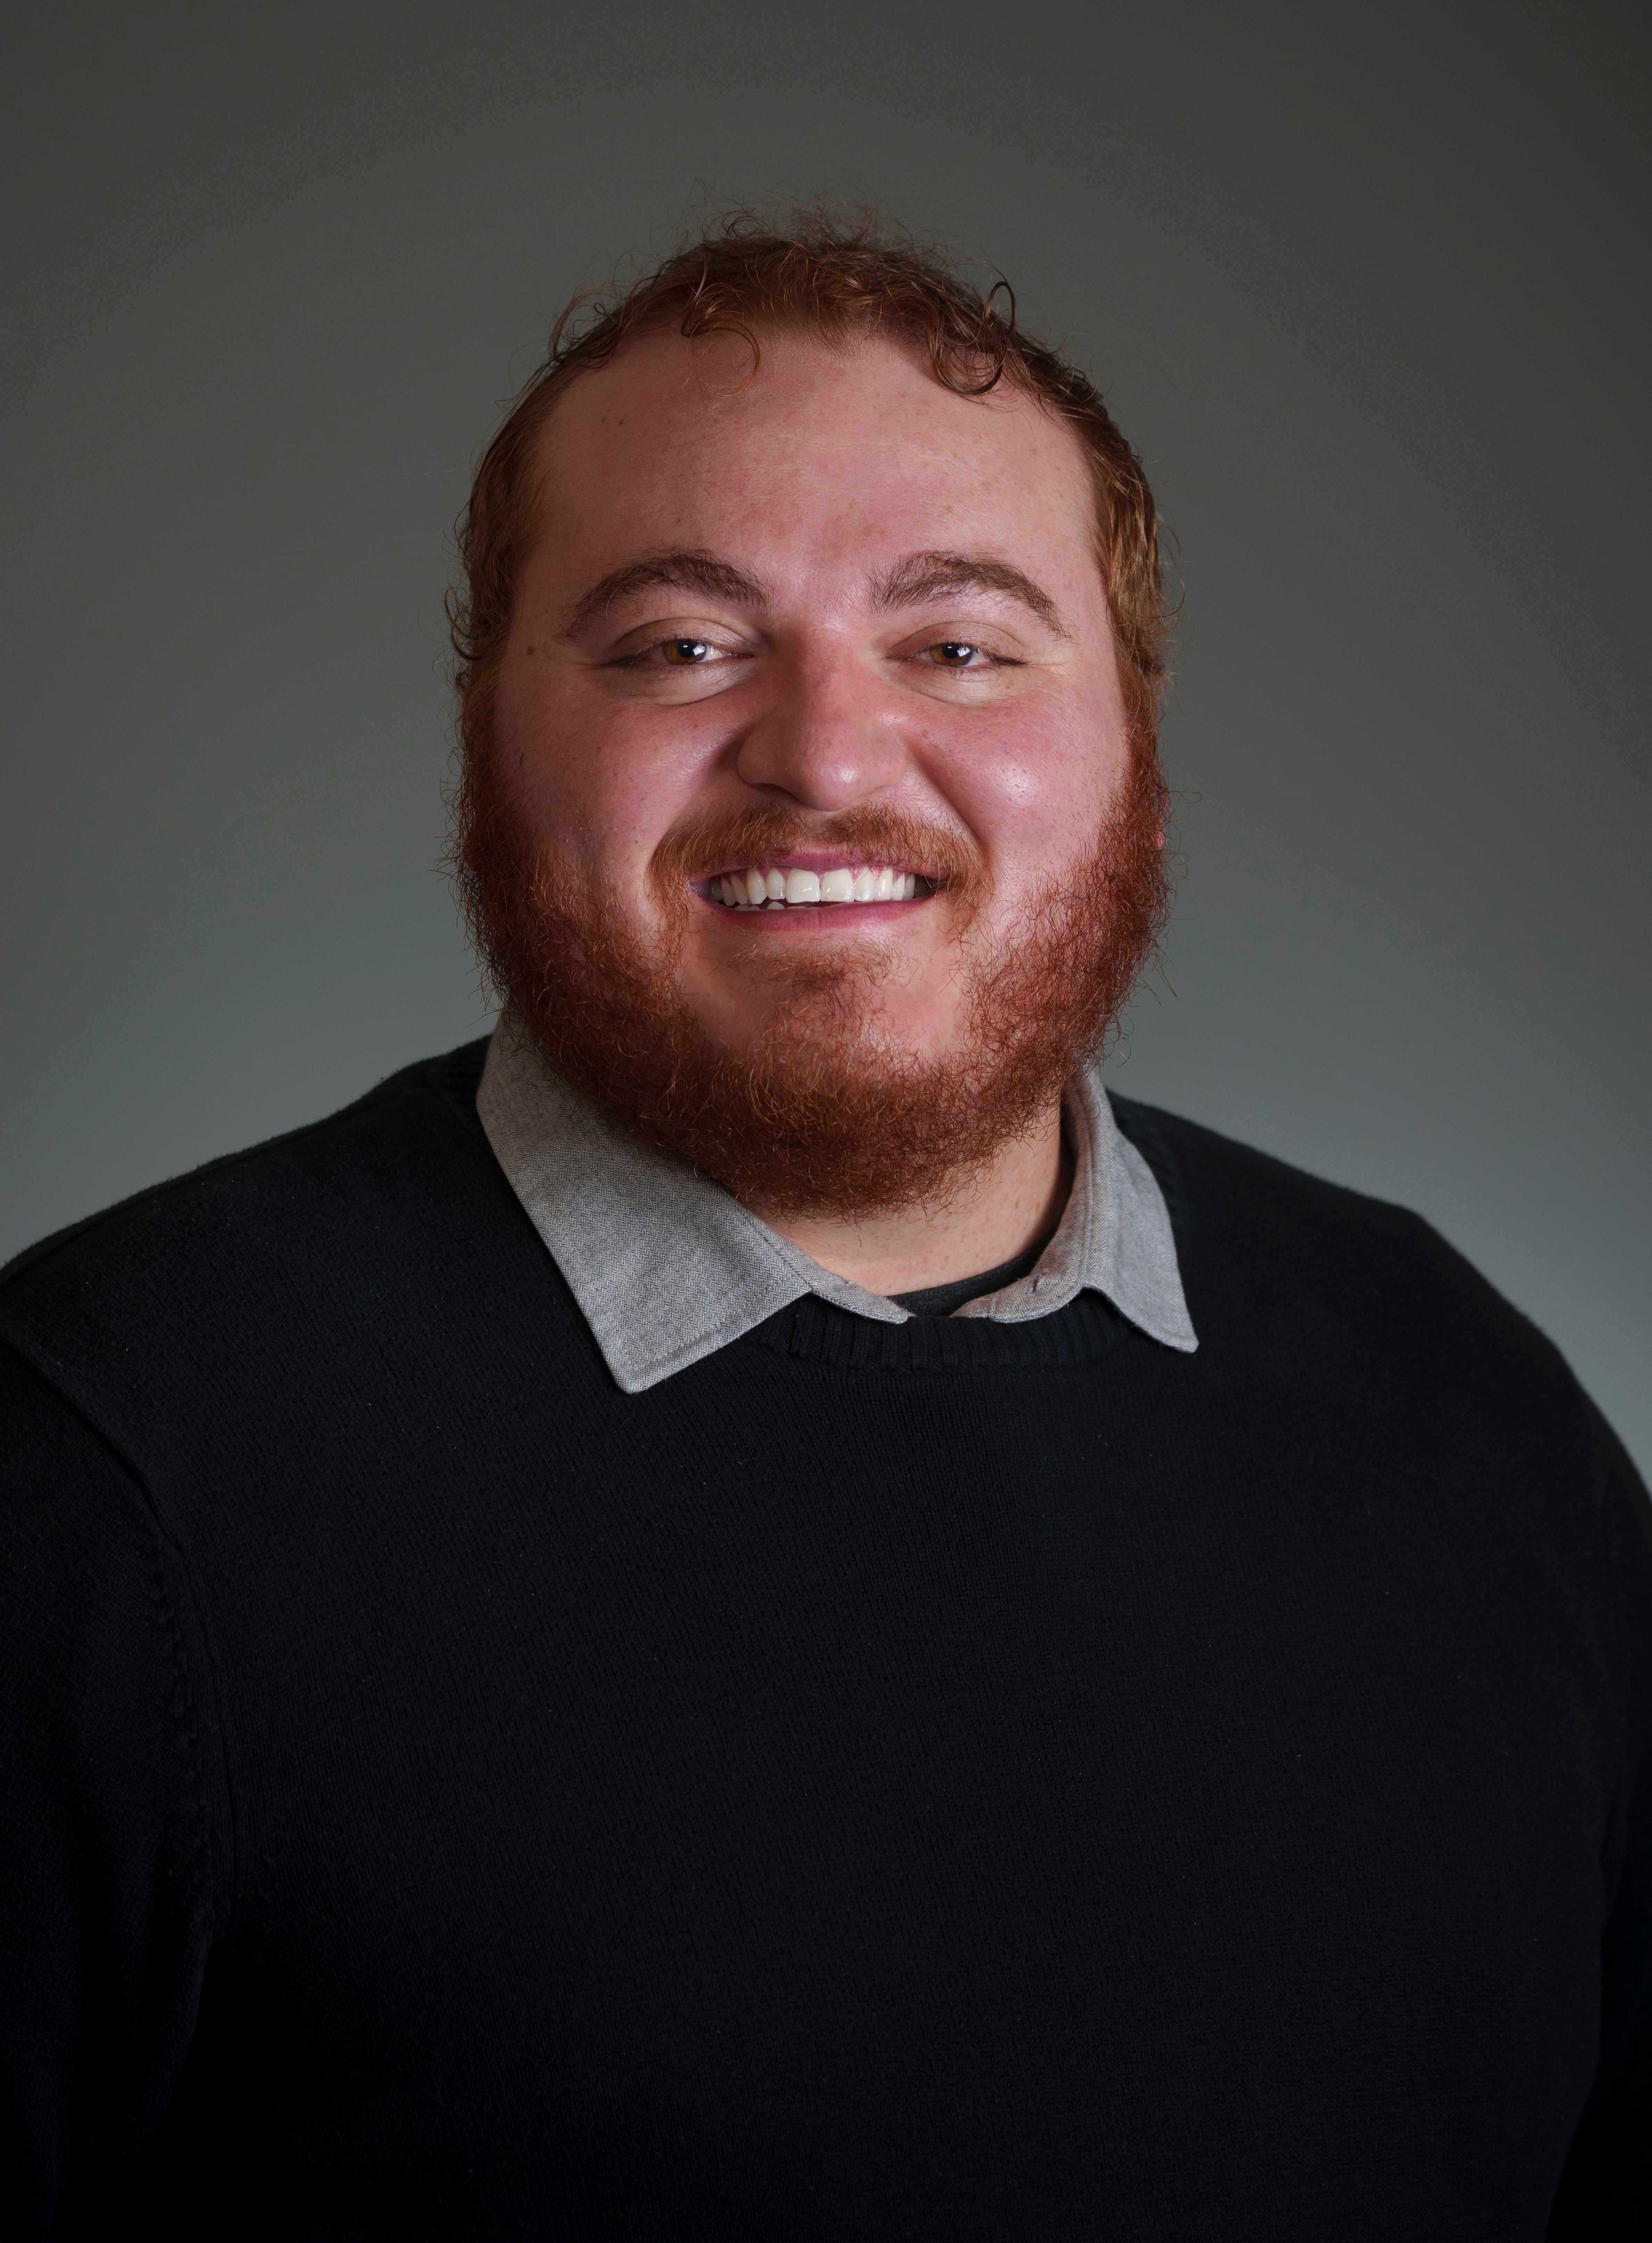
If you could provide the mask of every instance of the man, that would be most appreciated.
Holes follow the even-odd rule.
[[[397,1075],[343,1115],[145,1196],[23,1256],[0,1291],[8,1431],[8,2192],[17,2233],[303,2236],[1526,2238],[1642,2235],[1652,2213],[1652,1540],[1645,1490],[1551,1348],[1419,1222],[1102,1090],[1094,1060],[1162,924],[1164,798],[1153,745],[1164,623],[1150,493],[1090,384],[909,241],[806,217],[783,234],[735,219],[559,332],[479,469],[462,540],[461,883],[506,1011],[492,1040]]]

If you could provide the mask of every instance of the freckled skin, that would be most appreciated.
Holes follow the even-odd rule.
[[[980,932],[993,940],[1083,851],[1106,815],[1127,767],[1125,717],[1095,544],[1091,488],[1077,440],[1029,399],[1008,391],[964,400],[941,387],[917,358],[884,343],[839,354],[807,337],[765,333],[759,371],[736,338],[693,346],[670,332],[638,338],[561,401],[544,435],[543,529],[524,569],[501,682],[498,737],[521,809],[644,930],[658,911],[645,875],[656,846],[671,831],[766,801],[822,817],[873,802],[971,836],[995,884]],[[1059,1188],[1056,1116],[1035,1142],[1007,1150],[1005,1172],[974,1193],[968,1235],[941,1246],[934,1221],[895,1219],[888,1254],[845,1248],[792,1234],[834,1269],[860,1255],[854,1275],[950,1266],[961,1276],[1019,1250],[968,1257],[1037,1229]],[[842,941],[852,931],[838,910],[732,916],[695,900],[680,967],[684,993],[716,1037],[737,1050],[759,1029],[773,987],[741,969],[753,941]],[[956,932],[945,896],[858,919],[853,939],[891,946],[893,967],[877,999],[903,1043],[932,1056],[961,1033]],[[1022,570],[1055,603],[1056,630],[1004,591],[968,589],[891,610],[873,596],[879,578],[915,553],[983,556]],[[629,593],[575,628],[577,603],[614,570],[673,549],[712,554],[764,588],[759,604],[675,585]],[[974,649],[960,670],[947,648]],[[705,650],[685,664],[678,643]]]

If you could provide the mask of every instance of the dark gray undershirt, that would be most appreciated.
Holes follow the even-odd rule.
[[[1029,1276],[1054,1235],[1053,1229],[1021,1255],[991,1270],[937,1286],[887,1297],[898,1306],[916,1317],[929,1318],[950,1317],[965,1303]]]

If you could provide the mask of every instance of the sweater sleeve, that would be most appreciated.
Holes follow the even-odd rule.
[[[11,1352],[0,1347],[0,2184],[10,2234],[21,2239],[101,2231],[98,2208],[130,2178],[159,2125],[192,2038],[210,1930],[212,1883],[206,1767],[175,1590],[142,1487],[94,1431]]]
[[[1627,1456],[1602,1420],[1595,1420],[1605,1488],[1607,1536],[1622,1648],[1624,1686],[1624,1796],[1615,1861],[1608,1859],[1608,1908],[1602,1955],[1601,2057],[1595,2081],[1571,2150],[1548,2228],[1550,2243],[1629,2243],[1652,2234],[1652,1501]]]

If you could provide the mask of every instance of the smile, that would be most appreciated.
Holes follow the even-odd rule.
[[[818,870],[799,866],[749,867],[720,874],[701,884],[701,892],[725,908],[740,910],[910,901],[934,892],[932,884],[920,874],[887,866],[848,865]]]

